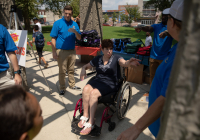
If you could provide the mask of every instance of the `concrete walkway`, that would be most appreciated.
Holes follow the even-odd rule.
[[[51,52],[44,52],[44,57],[47,61],[49,63],[49,67],[46,69],[44,69],[44,65],[42,62],[42,69],[45,76],[52,91],[52,95],[48,87],[46,84],[38,65],[37,64],[34,57],[27,55],[26,68],[28,84],[30,88],[29,92],[33,94],[38,100],[41,106],[43,113],[42,113],[44,120],[43,128],[34,140],[76,140],[81,139],[94,140],[92,139],[101,140],[115,140],[121,132],[125,130],[134,124],[144,113],[147,110],[148,104],[145,97],[142,95],[147,92],[150,88],[148,84],[138,85],[139,84],[130,83],[132,87],[132,99],[130,105],[130,109],[127,114],[126,118],[120,121],[119,121],[115,115],[112,119],[116,124],[115,129],[111,132],[108,131],[108,124],[103,123],[102,131],[100,137],[92,138],[88,136],[82,136],[76,135],[71,132],[71,123],[76,103],[80,98],[81,91],[75,91],[68,88],[64,96],[63,97],[59,96],[58,69],[57,62],[53,61]],[[79,76],[81,68],[84,64],[80,62],[80,60],[77,55],[77,59],[75,67],[75,74],[76,86],[83,88],[87,82],[91,77],[91,76],[82,81],[80,80]],[[154,140],[154,138],[149,130],[150,129],[145,129],[141,135],[139,136],[138,140]],[[105,109],[104,105],[99,105],[97,109],[96,118],[96,123],[99,127],[101,117],[104,109]],[[68,81],[68,77],[66,75],[66,81]],[[66,82],[66,86],[68,87],[68,82]]]

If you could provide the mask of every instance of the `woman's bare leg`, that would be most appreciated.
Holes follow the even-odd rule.
[[[83,88],[82,97],[83,103],[83,107],[84,113],[83,111],[83,116],[89,118],[89,100],[90,94],[93,89],[91,85],[87,84],[89,85],[87,85]],[[81,127],[82,127],[83,123],[82,125],[82,121],[80,121],[78,125]]]
[[[89,123],[93,125],[94,123],[94,118],[98,102],[98,99],[101,95],[98,89],[95,89],[91,91],[89,98],[90,113],[90,118],[88,122]],[[92,129],[91,127],[89,128],[83,129],[80,134],[82,135],[86,135],[90,133]]]

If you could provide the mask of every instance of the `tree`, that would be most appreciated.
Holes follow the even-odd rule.
[[[57,15],[61,16],[63,12],[64,7],[69,4],[70,4],[70,1],[70,0],[39,0],[42,5],[45,5],[45,10],[47,11],[51,11],[55,14],[53,15]],[[73,3],[77,3],[76,2],[77,1],[75,0],[75,2],[73,2],[73,0],[71,0],[71,2]]]
[[[159,11],[163,11],[165,9],[170,7],[173,2],[174,1],[176,0],[150,0],[148,1],[147,1],[145,5],[144,4],[145,8],[147,8],[152,5],[154,6],[157,11],[158,8]]]
[[[114,22],[116,22],[117,14],[114,12],[112,16],[113,25],[114,27]]]
[[[108,20],[109,19],[107,14],[105,14],[103,15],[104,21],[105,24]]]
[[[122,24],[125,20],[125,16],[127,16],[125,14],[121,12],[120,14],[120,18],[121,26]]]
[[[126,8],[125,6],[127,13],[128,11],[129,17],[128,23],[131,24],[133,19],[134,19],[134,21],[139,18],[140,18],[140,16],[139,7],[130,7],[132,6],[128,5],[128,2]]]
[[[72,5],[73,11],[73,17],[77,17],[80,13],[79,11],[80,7],[79,9],[80,4],[80,0],[71,0],[70,3],[71,7]]]
[[[31,19],[39,14],[37,14],[38,11],[38,7],[37,9],[36,5],[39,5],[39,1],[38,3],[37,0],[15,0],[15,4],[17,7],[18,8],[22,11],[23,19],[24,17],[25,30],[29,30],[29,31],[31,30],[30,25],[30,19]]]

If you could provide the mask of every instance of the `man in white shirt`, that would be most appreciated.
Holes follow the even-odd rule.
[[[34,16],[33,21],[36,26],[37,24],[39,28],[39,32],[43,32],[42,31],[41,25],[36,17],[35,18]],[[33,32],[34,33],[35,33],[34,29]]]
[[[151,37],[149,32],[146,32],[146,35],[145,46],[149,46],[152,45],[152,37]]]

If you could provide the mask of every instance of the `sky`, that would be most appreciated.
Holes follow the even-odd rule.
[[[118,5],[126,5],[128,3],[130,5],[137,5],[138,4],[138,0],[102,0],[102,10],[118,10]]]

